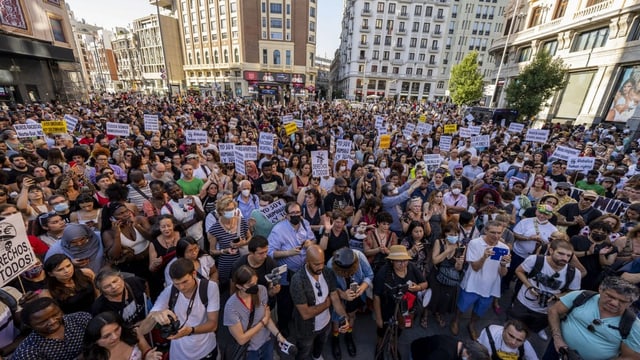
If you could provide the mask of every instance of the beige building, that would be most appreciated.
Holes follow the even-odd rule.
[[[112,46],[116,64],[118,79],[115,84],[116,91],[138,91],[142,83],[142,72],[138,38],[129,29],[121,28],[116,28],[112,42]]]
[[[33,1],[29,0],[12,0],[0,2],[0,11],[12,16],[0,16],[0,103],[26,103],[56,100],[66,101],[82,99],[85,95],[80,68],[74,53],[73,35],[64,0]]]

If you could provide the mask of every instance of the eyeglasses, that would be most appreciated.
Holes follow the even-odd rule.
[[[318,291],[317,294],[318,297],[322,297],[323,296],[321,286],[319,282],[316,282],[315,285],[315,287],[317,290]]]
[[[6,192],[0,191],[0,196],[5,196],[8,194]]]
[[[602,325],[602,320],[598,319],[593,319],[592,323],[587,326],[587,330],[591,332],[591,333],[595,333],[596,331],[596,326]]]
[[[589,202],[594,202],[595,200],[596,199],[588,198],[584,198],[583,196],[582,200]]]

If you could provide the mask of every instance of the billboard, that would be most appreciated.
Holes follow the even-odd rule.
[[[640,102],[640,65],[622,68],[621,75],[615,86],[610,105],[605,116],[605,121],[612,122],[626,122],[633,116]]]

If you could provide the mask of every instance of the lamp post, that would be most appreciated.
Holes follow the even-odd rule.
[[[490,99],[489,106],[493,106],[494,98],[495,97],[500,78],[500,76],[504,62],[504,60],[508,47],[509,40],[515,26],[515,21],[518,14],[518,10],[520,5],[520,0],[517,0],[513,11],[510,28],[506,38],[504,47],[502,55],[500,60],[500,64],[496,76],[496,80],[494,86],[494,90]]]
[[[163,56],[163,63],[165,71],[163,82],[166,84],[167,91],[167,95],[171,98],[170,77],[170,72],[169,68],[167,64],[167,54],[166,50],[164,46],[164,39],[161,22],[160,13],[159,2],[160,1],[156,0],[156,8],[158,25],[158,29],[160,37],[160,46],[162,50]]]

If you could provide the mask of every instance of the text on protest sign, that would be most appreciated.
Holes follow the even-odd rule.
[[[0,287],[5,285],[35,264],[37,260],[28,241],[22,215],[18,214],[13,214],[0,220]]]
[[[471,144],[473,147],[480,148],[485,148],[489,147],[490,140],[490,136],[488,135],[479,135],[477,136],[472,136],[471,139]]]
[[[419,116],[419,122],[423,122],[422,123],[426,122],[426,115],[423,114]]]
[[[588,171],[593,169],[595,162],[595,157],[570,157],[567,161],[567,171]]]
[[[509,124],[508,132],[519,133],[521,133],[524,129],[524,124],[516,123],[517,122],[513,122]]]
[[[108,135],[119,136],[125,136],[123,137],[129,136],[130,132],[129,131],[129,124],[124,123],[108,122],[106,124],[106,132]]]
[[[375,128],[378,129],[385,127],[386,128],[383,124],[384,123],[384,119],[382,116],[378,115],[375,118]]]
[[[481,126],[473,126],[471,125],[468,127],[471,134],[472,135],[479,135],[481,131]]]
[[[451,147],[452,137],[450,136],[441,136],[440,139],[439,146],[441,151],[450,151]]]
[[[593,208],[597,209],[605,213],[610,213],[619,216],[625,215],[626,211],[630,204],[628,204],[620,200],[612,198],[608,198],[603,196],[598,196],[593,204]],[[569,195],[578,202],[580,200],[580,196],[584,191],[584,190],[572,187]]]
[[[286,125],[287,124],[293,122],[293,115],[289,114],[282,117],[282,123]]]
[[[472,136],[471,132],[469,128],[460,128],[459,131],[459,137],[462,138],[469,138]]]
[[[229,128],[236,128],[238,123],[238,119],[236,118],[232,118],[230,119],[228,124]]]
[[[426,134],[430,134],[432,130],[432,125],[428,123],[421,122],[417,124],[416,131],[417,132],[422,135]]]
[[[411,139],[411,136],[414,131],[415,131],[416,125],[412,123],[407,123],[404,128],[403,130],[403,134],[406,139]]]
[[[67,127],[67,131],[70,132],[71,132],[75,131],[75,129],[79,121],[78,119],[68,114],[67,114],[62,118],[65,120]]]
[[[231,143],[219,143],[218,145],[221,161],[221,163],[228,164],[235,163],[235,144]]]
[[[447,134],[452,134],[456,132],[457,130],[457,124],[448,124],[444,125],[444,133]]]
[[[258,152],[262,154],[273,154],[274,148],[274,134],[270,133],[262,132],[260,132],[259,139],[259,145]]]
[[[242,153],[243,155],[243,161],[253,161],[257,160],[257,152],[258,150],[256,145],[235,145],[236,157],[238,153]]]
[[[329,176],[329,162],[328,153],[325,149],[321,151],[311,151],[312,169],[312,176],[315,177]]]
[[[41,124],[14,124],[14,128],[18,137],[20,138],[24,138],[44,136],[44,132],[43,132]]]
[[[471,114],[467,114],[465,117],[465,119],[469,122],[473,121],[475,119],[473,115]]]
[[[298,129],[303,129],[305,128],[304,121],[301,119],[295,119],[294,122],[296,124]]]
[[[294,122],[289,122],[284,125],[286,135],[290,135],[296,132],[298,128],[296,123]]]
[[[391,139],[390,135],[384,134],[386,135],[380,135],[379,138],[379,148],[382,149],[389,149],[390,147]]]
[[[323,126],[323,116],[321,115],[319,115],[316,120],[317,125],[321,127]]]
[[[440,165],[442,161],[442,157],[438,154],[425,154],[424,157],[424,161],[425,165],[430,166],[438,166]]]
[[[244,153],[237,151],[236,151],[234,159],[235,167],[235,171],[239,174],[247,176],[246,175],[245,164]]]
[[[554,158],[563,160],[567,161],[572,157],[577,157],[579,156],[581,151],[580,150],[567,147],[563,146],[557,146],[554,152],[550,158]]]
[[[54,134],[67,133],[67,126],[66,121],[62,120],[58,120],[54,121],[45,121],[41,122],[42,130],[45,134]]]
[[[152,132],[159,131],[159,126],[158,115],[148,114],[144,114],[144,130],[147,131]]]
[[[336,141],[336,145],[335,160],[348,160],[350,157],[350,153],[352,145],[352,141],[350,140],[343,140],[339,139]]]
[[[208,141],[207,132],[204,130],[185,130],[186,143],[189,144],[206,144]]]
[[[279,200],[270,204],[264,208],[260,209],[260,211],[267,219],[271,224],[275,224],[286,217],[286,203],[283,199],[279,199]]]
[[[542,143],[546,143],[549,135],[549,130],[547,129],[529,129],[526,134],[525,141],[528,141]]]

